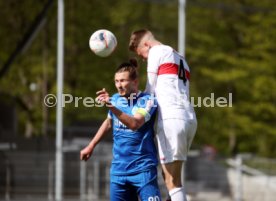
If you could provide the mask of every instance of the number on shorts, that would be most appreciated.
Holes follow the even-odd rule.
[[[160,201],[159,197],[157,196],[153,196],[155,197],[150,197],[149,196],[148,201]]]

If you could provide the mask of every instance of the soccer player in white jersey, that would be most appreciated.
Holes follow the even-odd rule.
[[[172,201],[183,201],[187,200],[185,190],[181,181],[182,167],[187,158],[188,152],[197,129],[197,122],[195,113],[189,99],[190,70],[183,56],[182,56],[171,47],[163,44],[159,41],[155,39],[154,35],[148,30],[142,29],[133,32],[131,35],[129,45],[129,49],[134,52],[143,59],[147,60],[147,79],[146,92],[155,94],[158,104],[158,117],[156,133],[160,162],[162,167],[165,183]]]

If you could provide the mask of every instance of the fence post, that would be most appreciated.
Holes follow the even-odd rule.
[[[108,197],[110,193],[110,174],[109,176],[110,172],[110,168],[109,165],[106,164],[105,167],[105,196]]]
[[[99,199],[100,190],[99,192],[100,184],[100,164],[98,160],[95,160],[93,166],[94,164],[94,170],[93,175],[94,173],[93,177],[94,175],[94,193],[97,199],[98,197]]]
[[[80,200],[82,201],[86,199],[86,162],[84,161],[80,161]]]
[[[6,187],[5,196],[5,200],[8,201],[10,200],[10,196],[11,184],[11,172],[10,167],[10,163],[7,159],[6,164],[6,173],[7,171],[6,178]]]
[[[88,171],[88,193],[87,200],[89,201],[93,201],[93,194],[92,187],[93,189],[92,182],[93,177],[91,171]]]
[[[51,201],[53,200],[53,192],[54,194],[53,190],[54,176],[53,177],[54,173],[54,165],[53,161],[49,161],[48,166],[48,200]]]
[[[237,179],[236,192],[235,201],[242,201],[242,196],[243,192],[242,185],[242,157],[239,155],[237,155],[236,158],[236,167]]]

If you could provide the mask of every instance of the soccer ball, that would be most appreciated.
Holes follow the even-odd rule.
[[[110,55],[115,49],[117,45],[117,40],[114,34],[108,30],[102,29],[95,31],[91,36],[89,40],[89,45],[91,50],[97,55],[101,57],[106,57]]]

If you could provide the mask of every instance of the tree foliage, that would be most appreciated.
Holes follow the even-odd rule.
[[[222,154],[232,154],[238,152],[251,152],[262,155],[269,156],[275,155],[274,147],[276,143],[276,109],[275,105],[276,99],[276,63],[275,59],[276,45],[276,3],[272,0],[259,1],[255,0],[207,0],[201,1],[189,0],[186,7],[186,57],[191,69],[191,95],[194,99],[209,97],[213,93],[215,98],[222,97],[228,98],[231,92],[233,100],[233,107],[195,107],[198,119],[198,130],[193,147],[199,147],[205,144],[215,145]],[[71,94],[75,97],[90,97],[95,98],[95,92],[104,87],[112,93],[116,91],[113,82],[113,74],[117,65],[135,55],[128,51],[128,41],[131,31],[140,28],[150,28],[159,40],[177,49],[178,23],[178,1],[167,1],[109,0],[105,1],[97,0],[65,0],[65,32],[64,93]],[[10,96],[16,99],[19,123],[19,131],[27,136],[48,134],[45,126],[55,125],[55,108],[46,108],[43,101],[46,94],[56,93],[56,78],[57,6],[56,1],[47,14],[47,21],[26,49],[13,62],[5,76],[0,79],[0,92],[6,96]],[[2,67],[26,32],[32,22],[47,1],[21,0],[0,1],[2,18],[0,20],[0,39],[2,47],[0,51],[0,68]],[[103,59],[93,55],[88,46],[88,40],[93,31],[104,28],[109,29],[117,36],[118,44],[116,51],[109,57]],[[68,104],[64,109],[64,125],[70,125],[80,121],[90,121],[98,119],[103,119],[106,115],[106,109],[98,107],[85,108],[80,100],[77,108],[74,104]],[[143,89],[146,79],[146,65],[143,61],[139,61],[141,79],[140,88]]]

